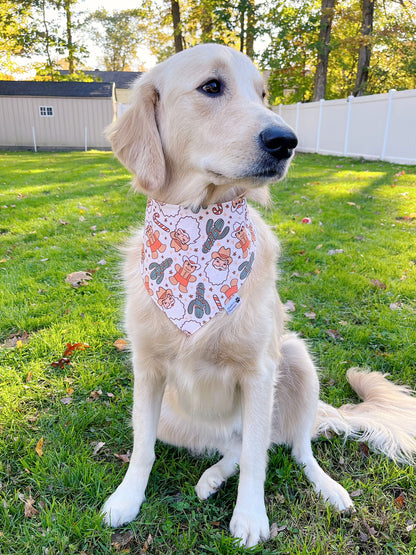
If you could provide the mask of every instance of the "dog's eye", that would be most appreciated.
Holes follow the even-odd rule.
[[[220,81],[216,79],[212,79],[199,87],[199,90],[208,95],[213,96],[218,96],[222,91],[222,85]]]

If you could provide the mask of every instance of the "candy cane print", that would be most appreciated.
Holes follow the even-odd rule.
[[[214,293],[213,298],[216,304],[220,311],[221,309],[222,311],[223,307],[221,303],[220,300],[217,295],[216,296]]]
[[[170,231],[170,229],[163,224],[157,219],[160,218],[160,214],[157,212],[156,211],[153,215],[153,219],[156,224],[166,232],[169,233]]]
[[[218,215],[222,214],[223,210],[222,204],[220,203],[217,204],[217,205],[212,208],[212,212],[216,215]]]

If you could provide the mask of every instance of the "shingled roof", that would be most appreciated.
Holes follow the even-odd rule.
[[[110,71],[90,70],[86,70],[82,72],[86,75],[91,77],[95,80],[101,82],[114,82],[117,89],[128,89],[135,79],[142,75],[142,72],[126,71]],[[70,71],[66,70],[60,70],[61,75],[68,75]]]
[[[97,98],[112,97],[114,87],[114,83],[110,82],[79,82],[65,81],[55,82],[33,81],[0,81],[0,96],[29,96],[52,97],[82,97]]]

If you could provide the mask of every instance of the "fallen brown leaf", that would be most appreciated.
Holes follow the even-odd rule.
[[[63,369],[66,366],[64,365],[68,365],[71,363],[70,359],[66,357],[62,357],[57,361],[51,363],[51,366],[54,367]]]
[[[350,497],[354,498],[357,497],[361,496],[363,494],[363,490],[359,489],[355,491],[350,493]]]
[[[380,280],[376,279],[371,279],[371,281],[375,287],[380,288],[378,289],[383,289],[383,290],[387,288],[386,284],[381,282]]]
[[[102,390],[93,390],[90,394],[90,398],[94,399],[95,400],[99,398],[102,394]]]
[[[64,352],[63,357],[67,357],[71,355],[73,351],[77,350],[81,350],[83,351],[88,348],[90,348],[89,344],[83,343],[76,343],[72,344],[67,342],[66,347],[66,348]]]
[[[305,311],[304,316],[311,320],[314,320],[316,317],[316,313],[315,313],[311,311],[312,312],[306,312]]]
[[[397,508],[400,509],[404,508],[405,504],[405,495],[403,491],[399,496],[394,499],[394,503]]]
[[[330,329],[331,330],[326,330],[325,333],[330,337],[335,340],[342,340],[342,338],[338,330]]]
[[[296,311],[296,307],[295,303],[291,300],[288,300],[284,305],[285,310],[288,312],[294,312]]]
[[[125,453],[127,454],[120,454],[114,453],[114,456],[122,461],[123,465],[130,462],[130,452]]]
[[[36,509],[34,507],[35,500],[30,496],[28,499],[24,499],[24,517],[27,518],[32,518],[36,515],[40,512]]]
[[[65,281],[65,282],[70,284],[74,287],[77,288],[81,286],[87,285],[89,280],[93,279],[92,278],[91,274],[88,272],[83,271],[79,271],[73,273],[67,274]]]
[[[123,339],[118,339],[114,342],[114,346],[121,351],[123,350],[127,350],[129,344],[127,340]]]
[[[359,444],[360,452],[362,458],[369,458],[370,454],[369,449],[367,444],[362,442]]]
[[[148,537],[145,542],[142,549],[141,554],[141,555],[145,555],[147,552],[149,548],[152,543],[153,539],[151,534],[149,533]]]
[[[29,342],[29,334],[25,331],[20,331],[18,332],[10,335],[2,345],[3,346],[8,348],[12,348],[15,347],[19,348],[24,344],[30,343]]]
[[[128,530],[128,531],[120,533],[115,533],[111,535],[111,546],[117,551],[127,550],[130,546],[134,539],[134,536],[132,532]]]
[[[93,452],[93,455],[95,455],[104,447],[105,443],[106,442],[97,442],[95,445]]]
[[[270,530],[270,538],[276,538],[279,532],[281,532],[287,529],[287,526],[285,525],[278,527],[277,523],[275,522],[273,523],[272,524]]]
[[[36,446],[35,450],[37,454],[39,457],[43,456],[43,445],[44,439],[45,438],[41,437]]]

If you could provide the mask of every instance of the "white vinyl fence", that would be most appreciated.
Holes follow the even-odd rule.
[[[361,157],[366,159],[381,160],[403,164],[416,164],[416,88],[415,90],[399,91],[392,90],[388,93],[361,97],[349,97],[345,99],[277,106],[273,108],[295,131],[299,140],[297,151],[344,156]]]

